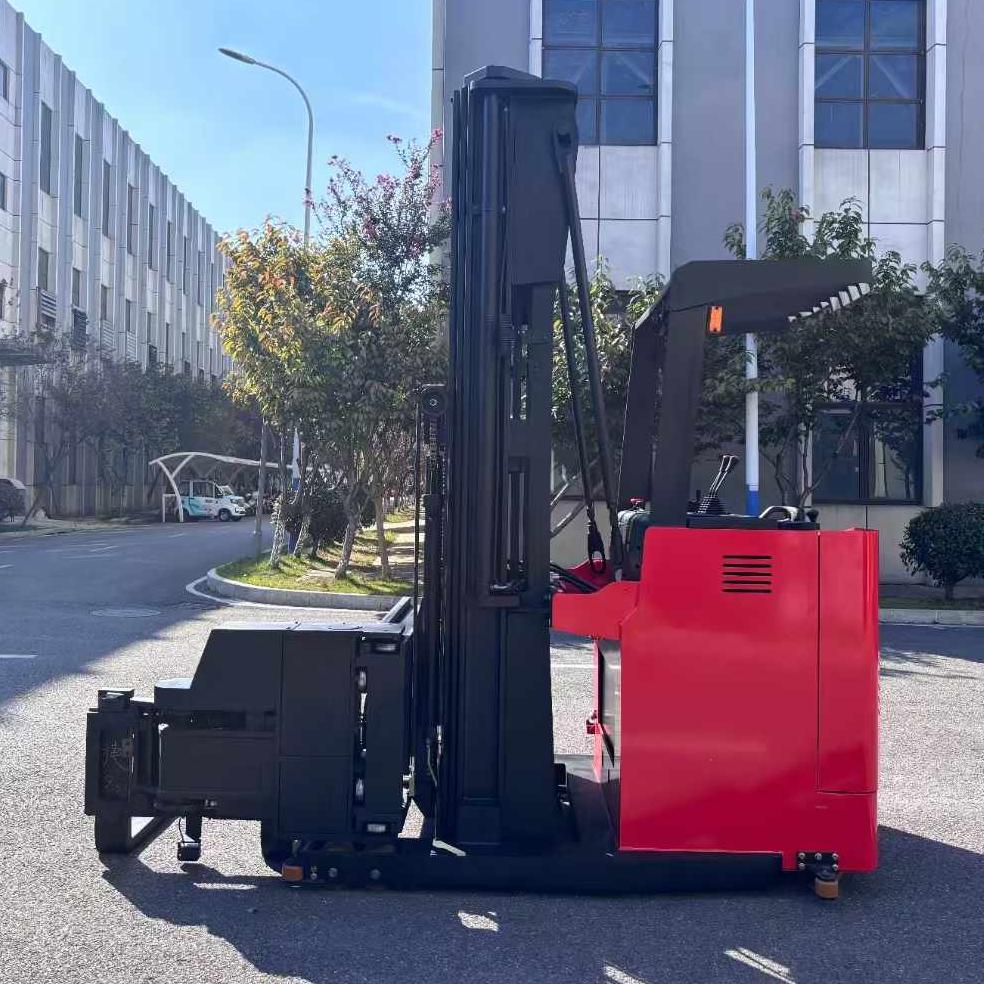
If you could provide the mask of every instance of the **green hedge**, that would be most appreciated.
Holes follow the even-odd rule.
[[[907,526],[901,544],[902,561],[911,573],[926,573],[937,587],[944,587],[947,600],[952,599],[955,585],[968,578],[984,577],[984,503],[969,502],[948,504],[928,509],[913,518]]]

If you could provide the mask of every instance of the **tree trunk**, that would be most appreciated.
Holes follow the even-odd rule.
[[[386,580],[391,580],[391,572],[388,553],[388,546],[385,534],[385,527],[386,505],[384,497],[376,496],[374,503],[376,516],[375,521],[376,528],[377,550],[380,562],[380,569],[381,577]]]
[[[282,427],[278,434],[279,442],[279,452],[278,471],[280,479],[280,491],[273,518],[273,534],[269,564],[269,568],[276,569],[279,565],[280,558],[283,552],[285,541],[285,519],[288,506],[288,471],[284,436]]]
[[[310,528],[311,516],[310,511],[306,509],[303,516],[300,528],[293,552],[293,556],[297,557],[301,556],[303,550],[307,547],[310,540]]]
[[[346,510],[348,521],[343,539],[340,558],[335,570],[335,579],[343,578],[347,575],[355,538],[359,528],[361,509],[353,508],[354,504],[346,503]]]

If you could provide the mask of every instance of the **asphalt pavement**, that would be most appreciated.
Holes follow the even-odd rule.
[[[839,903],[822,903],[797,882],[766,893],[619,898],[292,889],[265,869],[259,856],[256,824],[205,823],[202,863],[181,867],[174,858],[174,833],[166,833],[139,856],[100,860],[92,848],[90,820],[82,815],[82,756],[85,712],[99,687],[125,684],[147,693],[157,678],[191,673],[210,628],[229,618],[324,620],[326,612],[228,607],[188,594],[183,588],[206,568],[250,552],[252,526],[244,522],[61,535],[0,544],[0,657],[0,675],[0,982],[196,983],[203,982],[518,982],[756,982],[976,982],[984,973],[984,629],[898,626],[883,627],[881,869],[873,876],[845,878]],[[593,707],[589,650],[576,639],[557,638],[553,653],[557,751],[585,751],[583,720]],[[365,614],[337,612],[331,619],[362,620]]]

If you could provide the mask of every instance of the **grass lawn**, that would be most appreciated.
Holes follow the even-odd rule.
[[[265,555],[258,561],[250,557],[217,568],[221,576],[253,585],[278,588],[358,594],[402,595],[412,590],[412,581],[402,578],[382,579],[373,564],[375,556],[375,531],[364,530],[356,537],[349,574],[341,579],[336,579],[332,573],[340,555],[340,544],[334,544],[319,551],[318,558],[283,556],[278,570],[270,569]],[[396,535],[391,531],[386,531],[387,542],[393,543]]]

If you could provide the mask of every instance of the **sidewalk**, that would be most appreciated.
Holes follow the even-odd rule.
[[[67,533],[116,531],[128,528],[152,525],[156,519],[149,514],[139,514],[103,520],[87,517],[60,519],[32,519],[23,529],[20,525],[20,519],[14,522],[6,521],[0,523],[0,542],[9,542],[22,539]]]

